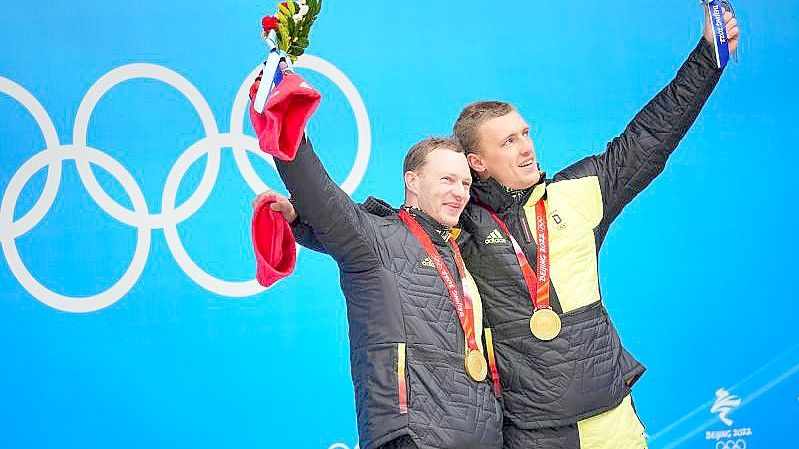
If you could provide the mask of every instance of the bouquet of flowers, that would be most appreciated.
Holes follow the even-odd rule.
[[[289,0],[278,4],[278,12],[273,16],[264,16],[262,20],[263,36],[268,48],[268,56],[264,64],[262,75],[264,83],[260,83],[261,77],[256,81],[258,85],[254,100],[254,108],[256,112],[262,113],[264,109],[268,95],[272,90],[282,79],[283,70],[292,70],[293,64],[308,46],[310,29],[321,9],[321,0]]]
[[[292,63],[303,54],[309,43],[309,37],[310,29],[321,9],[321,0],[290,0],[278,4],[278,12],[273,16],[266,16],[262,17],[263,37],[270,44],[269,39],[273,40],[281,51],[288,55]]]

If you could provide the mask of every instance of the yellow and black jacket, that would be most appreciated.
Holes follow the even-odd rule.
[[[545,199],[550,243],[551,301],[553,309],[561,316],[563,325],[560,335],[552,341],[539,341],[528,330],[532,306],[512,245],[487,211],[471,202],[462,216],[464,238],[459,242],[469,269],[479,286],[487,322],[491,327],[503,392],[504,416],[518,427],[530,429],[570,425],[618,406],[645,368],[625,350],[603,304],[598,277],[598,253],[609,226],[626,205],[662,171],[668,158],[695,119],[718,81],[721,71],[715,68],[712,49],[703,39],[670,83],[636,115],[621,135],[609,142],[604,153],[583,159],[524,192],[509,192],[492,179],[473,184],[472,197],[490,205],[507,225],[534,267],[536,262],[536,247],[530,223],[535,223],[535,204],[541,196]]]
[[[668,158],[696,118],[718,81],[722,71],[716,69],[712,47],[702,39],[670,83],[636,115],[621,135],[613,139],[602,154],[585,158],[523,192],[509,192],[492,179],[473,183],[472,196],[491,206],[506,224],[532,264],[536,261],[536,249],[530,223],[534,223],[535,204],[540,197],[545,197],[550,242],[551,302],[553,309],[561,316],[563,327],[558,337],[551,341],[538,341],[529,330],[532,305],[511,243],[486,210],[471,201],[462,215],[462,229],[458,242],[469,270],[479,287],[486,322],[490,327],[502,388],[503,416],[519,429],[540,429],[574,425],[583,419],[598,415],[621,404],[645,369],[624,348],[603,304],[598,275],[598,252],[610,225],[626,205],[663,170]],[[321,252],[331,252],[318,238],[318,230],[301,219],[294,226],[295,236],[302,245]],[[362,210],[376,215],[374,208],[365,203]]]

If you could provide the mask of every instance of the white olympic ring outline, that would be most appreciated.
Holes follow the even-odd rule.
[[[747,447],[745,440],[741,439],[736,440],[718,441],[715,446],[715,449],[746,449]]]
[[[347,445],[339,442],[340,443],[335,443],[329,446],[328,449],[349,449],[351,448]],[[360,449],[359,443],[355,443],[357,444],[351,449]]]
[[[231,132],[220,133],[210,106],[196,87],[175,71],[155,64],[135,63],[113,68],[91,86],[78,107],[75,119],[72,144],[61,144],[52,120],[40,102],[28,91],[17,83],[0,76],[0,94],[6,94],[28,110],[42,131],[46,148],[35,154],[23,163],[12,176],[0,202],[0,244],[12,274],[33,297],[52,308],[68,312],[83,313],[96,311],[112,305],[130,291],[139,279],[148,259],[152,230],[163,229],[167,245],[176,262],[186,275],[207,291],[226,297],[248,297],[267,290],[252,279],[245,281],[226,281],[212,276],[197,265],[188,254],[177,233],[177,225],[192,216],[207,200],[218,178],[222,148],[231,148],[240,174],[255,194],[270,189],[256,173],[247,155],[248,151],[257,154],[274,168],[273,158],[260,151],[257,138],[244,134],[244,119],[249,103],[249,88],[261,69],[260,64],[244,79],[235,96],[231,112]],[[62,164],[66,160],[74,160],[81,180],[92,199],[111,217],[138,230],[136,246],[129,266],[120,279],[105,291],[86,297],[69,297],[50,290],[34,278],[21,259],[15,240],[35,227],[44,217],[53,205],[60,185]],[[167,177],[162,194],[161,213],[150,215],[143,192],[129,171],[113,157],[87,144],[90,117],[95,107],[107,92],[117,85],[132,79],[153,79],[171,86],[187,98],[199,115],[206,136],[188,147],[176,160]],[[357,128],[357,152],[352,168],[340,187],[350,195],[361,182],[369,161],[371,145],[371,129],[365,105],[355,86],[337,67],[321,58],[306,54],[299,58],[295,67],[313,70],[330,79],[342,92],[352,108]],[[14,214],[21,192],[33,176],[42,168],[47,168],[47,177],[41,194],[29,211],[15,221]],[[176,206],[177,191],[181,181],[192,164],[207,153],[208,157],[204,171],[196,190],[181,204]],[[91,164],[101,167],[119,182],[132,202],[133,211],[118,203],[104,190],[95,177]]]

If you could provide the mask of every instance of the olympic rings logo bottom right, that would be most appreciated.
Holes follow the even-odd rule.
[[[733,440],[720,441],[716,442],[715,449],[746,449],[747,447],[745,440],[741,439]]]

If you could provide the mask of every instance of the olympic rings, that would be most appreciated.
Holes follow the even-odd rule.
[[[746,449],[747,447],[746,442],[742,439],[738,439],[736,440],[718,441],[715,446],[715,449]]]
[[[231,113],[231,129],[229,133],[220,133],[211,108],[198,89],[178,73],[159,65],[136,63],[118,67],[105,74],[91,86],[78,107],[74,124],[72,144],[60,144],[54,124],[41,103],[28,91],[13,81],[0,76],[0,93],[8,95],[29,111],[41,130],[46,147],[23,163],[12,176],[0,203],[0,245],[13,275],[33,297],[49,306],[63,311],[81,313],[96,311],[111,305],[126,295],[139,279],[148,259],[152,230],[162,229],[168,246],[176,262],[187,276],[206,290],[226,297],[247,297],[266,291],[253,279],[236,283],[216,278],[199,267],[187,252],[180,239],[176,226],[198,211],[208,198],[217,180],[223,148],[231,148],[237,166],[245,181],[255,194],[270,189],[255,172],[247,156],[247,151],[255,153],[274,166],[272,159],[259,150],[257,138],[244,134],[244,117],[247,111],[249,88],[260,70],[260,64],[244,79],[235,96]],[[137,229],[138,233],[133,256],[128,268],[119,280],[105,291],[87,297],[70,297],[50,290],[35,279],[23,262],[16,245],[16,239],[30,231],[43,219],[54,203],[61,181],[62,165],[65,160],[74,160],[81,180],[89,194],[101,209],[120,222]],[[162,193],[161,213],[150,213],[141,188],[128,170],[119,162],[106,153],[87,144],[89,124],[92,112],[103,96],[115,86],[129,80],[142,78],[158,80],[174,88],[188,99],[199,115],[206,136],[189,146],[178,158],[169,172]],[[343,72],[325,60],[311,55],[304,55],[299,58],[295,67],[313,70],[330,79],[342,92],[352,107],[358,134],[356,157],[350,172],[340,186],[350,195],[361,182],[368,164],[371,145],[371,131],[367,111],[360,94]],[[14,214],[21,192],[34,175],[46,166],[47,176],[42,193],[28,212],[15,221]],[[178,187],[192,164],[207,154],[206,165],[197,189],[180,205],[176,204]],[[119,204],[100,185],[91,168],[91,164],[101,167],[119,182],[131,200],[132,210]]]

